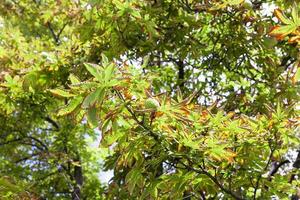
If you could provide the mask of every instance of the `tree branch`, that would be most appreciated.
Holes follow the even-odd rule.
[[[228,194],[234,198],[234,199],[239,200],[243,200],[245,199],[241,197],[232,191],[226,188],[218,181],[216,177],[213,176],[208,172],[202,169],[201,170],[193,168],[191,165],[187,165],[180,161],[179,162],[179,163],[186,167],[186,168],[199,174],[203,174],[207,176],[209,178],[224,192]]]
[[[59,43],[59,39],[56,34],[53,28],[52,27],[51,23],[49,22],[47,22],[46,25],[50,31],[51,34],[56,44],[58,44]]]
[[[55,32],[53,28],[51,23],[49,22],[47,22],[46,25],[48,28],[56,44],[59,45],[61,41],[60,40],[60,36],[65,28],[67,26],[68,22],[64,23],[62,28],[61,28],[57,34]]]
[[[275,150],[275,148],[272,148],[270,143],[269,142],[270,148],[270,154],[266,165],[263,171],[258,177],[254,188],[253,197],[254,200],[256,199],[256,195],[258,190],[259,184],[263,174],[268,168],[271,162],[271,160],[273,156],[273,154]]]
[[[288,163],[290,163],[290,161],[289,160],[285,160],[283,161],[282,161],[278,163],[276,163],[278,162],[274,163],[274,166],[272,170],[270,171],[269,176],[269,180],[271,181],[272,176],[274,176],[282,166]]]
[[[16,160],[15,163],[17,164],[21,162],[25,161],[34,157],[38,156],[43,152],[37,152],[39,153],[34,153],[30,155],[20,159]]]
[[[130,113],[133,118],[137,123],[140,126],[146,131],[157,141],[159,141],[159,139],[158,135],[154,133],[151,129],[145,126],[143,122],[139,121],[136,115],[135,114],[128,105],[126,101],[122,95],[118,90],[114,90],[125,105],[126,110]]]
[[[60,127],[58,123],[48,116],[44,118],[46,119],[45,120],[51,124],[52,126],[56,128],[56,131],[59,131],[60,129]]]

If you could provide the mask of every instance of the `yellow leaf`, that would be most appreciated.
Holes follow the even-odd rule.
[[[297,70],[292,78],[292,83],[294,84],[300,80],[300,69],[298,66]]]
[[[292,24],[293,24],[293,21],[292,21],[286,17],[280,9],[276,9],[274,12],[274,15],[283,23],[287,25]]]

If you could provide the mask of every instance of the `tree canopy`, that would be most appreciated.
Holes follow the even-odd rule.
[[[0,7],[0,199],[96,199],[203,199],[300,199],[300,186],[299,173],[300,165],[299,114],[299,91],[300,69],[299,58],[300,30],[299,1],[269,0],[52,0],[3,0]],[[113,176],[108,183],[104,183],[99,176],[99,171],[113,170]],[[94,148],[90,141],[97,141],[101,142]]]

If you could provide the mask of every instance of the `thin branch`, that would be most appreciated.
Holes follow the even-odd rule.
[[[275,163],[275,164],[274,168],[270,171],[269,176],[269,180],[271,181],[272,176],[274,176],[283,165],[290,163],[290,161],[289,160],[285,160],[278,163]]]
[[[58,123],[48,116],[44,118],[46,119],[45,120],[51,124],[52,126],[56,128],[56,131],[59,131],[60,129],[60,127]]]
[[[183,197],[183,200],[190,199],[191,199],[191,197],[195,196],[193,194],[189,194],[189,195]]]
[[[37,152],[39,153],[34,153],[30,155],[20,159],[19,159],[14,162],[17,164],[24,161],[28,161],[27,160],[40,155],[40,154],[44,152]]]
[[[218,181],[216,177],[213,176],[208,172],[202,169],[201,170],[193,168],[193,167],[190,166],[192,165],[187,165],[180,161],[180,165],[181,164],[186,167],[186,168],[199,174],[203,174],[207,176],[209,178],[224,192],[228,194],[237,200],[244,200],[244,199],[232,191],[226,188]]]
[[[43,148],[44,146],[44,148],[48,153],[49,150],[47,145],[45,144],[40,140],[32,136],[29,136],[27,137],[35,141],[41,145]]]
[[[4,142],[0,143],[0,147],[1,146],[9,144],[16,142],[22,141],[24,138],[19,138],[11,140]]]
[[[67,21],[64,25],[63,23],[63,26],[57,34],[57,37],[60,41],[60,36],[67,25],[68,23]]]
[[[259,186],[260,181],[262,177],[262,172],[258,177],[256,183],[255,188],[254,186],[253,199],[255,200],[256,198],[257,193]],[[275,148],[272,148],[270,143],[270,151],[271,151],[266,165],[263,171],[264,172],[267,170],[271,162],[271,160],[273,156],[273,154],[275,150]]]
[[[58,44],[59,43],[59,39],[56,34],[53,28],[52,27],[51,23],[49,22],[46,23],[46,24],[48,28],[49,29],[52,36],[56,44],[57,43]]]
[[[60,43],[60,36],[65,28],[67,26],[68,22],[64,23],[62,27],[57,34],[55,32],[53,28],[51,23],[49,22],[47,22],[46,25],[50,31],[51,34],[56,44],[59,45]]]
[[[145,126],[144,123],[139,120],[138,119],[134,112],[132,110],[128,105],[126,102],[126,101],[122,95],[118,90],[115,90],[115,91],[120,99],[125,103],[125,107],[129,113],[130,113],[133,118],[138,124],[140,126],[146,131],[157,141],[159,141],[159,139],[158,135],[154,133],[151,129]]]

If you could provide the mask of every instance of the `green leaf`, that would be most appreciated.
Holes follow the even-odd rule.
[[[147,66],[149,62],[150,58],[150,56],[149,55],[148,55],[144,57],[143,60],[142,68],[148,67]]]
[[[299,81],[300,79],[300,67],[298,67],[296,72],[292,79],[292,82],[295,83]]]
[[[101,62],[103,66],[107,66],[109,63],[109,61],[105,54],[102,53],[101,56],[102,59]]]
[[[275,48],[273,47],[277,44],[277,40],[275,38],[271,37],[267,37],[263,38],[263,46],[264,44],[265,48],[270,49]]]
[[[283,23],[287,25],[289,25],[293,24],[293,21],[292,21],[285,16],[280,9],[276,9],[274,12],[275,16]]]
[[[50,89],[49,91],[53,94],[60,97],[67,97],[68,98],[69,97],[73,97],[77,95],[72,94],[65,90],[59,89]]]
[[[134,190],[137,185],[140,186],[142,186],[144,179],[142,175],[141,170],[137,168],[132,169],[126,176],[125,179],[126,184],[128,185],[128,189],[130,193],[131,194],[132,194]]]
[[[285,36],[293,32],[297,29],[297,25],[296,27],[293,23],[293,25],[284,25],[274,29],[270,32],[270,35],[278,35]]]
[[[83,98],[80,96],[76,96],[78,97],[73,98],[69,103],[68,105],[59,110],[58,114],[56,115],[60,116],[63,116],[69,114],[75,110],[79,105],[82,101]]]
[[[296,25],[296,26],[300,26],[300,20],[297,7],[296,2],[292,9],[292,16],[293,20]]]
[[[11,183],[8,179],[2,178],[0,178],[0,191],[6,191],[6,192],[10,191],[16,193],[21,191],[21,188],[16,185],[17,184]]]
[[[183,145],[187,147],[189,147],[193,149],[200,149],[200,147],[199,142],[195,141],[194,141],[191,139],[185,138],[180,141],[180,143],[181,141]]]
[[[76,84],[81,82],[80,81],[78,78],[78,76],[77,78],[74,74],[70,74],[69,78],[72,84]]]
[[[32,72],[27,74],[23,77],[23,81],[22,86],[24,89],[25,90],[29,90],[30,87],[35,88],[36,84],[37,86],[38,80],[38,74],[36,72]]]
[[[218,160],[222,160],[226,155],[226,150],[224,148],[227,146],[224,144],[220,144],[215,140],[208,140],[207,142],[207,146],[208,148],[205,153],[206,154],[207,154]]]
[[[87,95],[82,104],[82,108],[87,108],[94,105],[95,104],[97,100],[101,101],[103,97],[105,89],[101,87],[99,88],[98,88],[94,91],[92,92],[88,95]]]
[[[109,82],[113,77],[115,67],[113,63],[110,64],[106,67],[104,72],[105,74],[105,82]]]
[[[13,79],[11,75],[9,74],[5,74],[4,79],[7,81],[5,82],[12,83],[13,81]]]
[[[96,65],[97,64],[88,63],[84,63],[84,64],[86,68],[90,73],[92,75],[98,80],[101,81],[102,79],[101,74],[101,70],[100,66]]]
[[[242,3],[243,2],[245,1],[243,0],[227,0],[226,4],[227,3],[230,5],[238,5]]]
[[[125,3],[123,3],[117,0],[113,0],[113,2],[118,9],[122,10],[126,9],[128,5]]]
[[[122,137],[124,136],[124,133],[123,132],[115,131],[107,130],[109,131],[103,132],[103,138],[102,138],[100,146],[103,147],[107,148],[108,147],[112,145],[116,142]]]
[[[99,125],[99,120],[97,116],[97,109],[94,107],[92,107],[88,109],[87,115],[87,119],[89,124],[91,128],[95,128],[96,127]]]
[[[132,9],[131,10],[130,14],[137,19],[141,19],[142,17],[139,11]]]
[[[94,88],[99,87],[99,83],[93,82],[81,82],[79,83],[78,83],[70,85],[70,88],[75,89],[84,89],[88,90]]]
[[[150,194],[152,198],[157,199],[158,195],[158,190],[157,186],[153,186],[152,188],[151,186]]]

